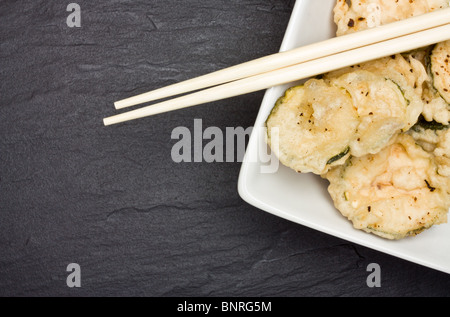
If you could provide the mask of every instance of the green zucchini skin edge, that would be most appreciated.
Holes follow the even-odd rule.
[[[285,91],[283,95],[278,98],[275,104],[267,118],[265,122],[265,126],[267,126],[267,123],[270,117],[277,111],[279,106],[283,103],[289,92],[290,91],[294,89],[303,87],[304,85],[302,84],[300,85],[294,86],[289,88],[286,90]]]
[[[418,120],[417,122],[412,128],[413,131],[418,132],[420,131],[420,128],[422,128],[426,130],[431,130],[436,131],[441,130],[448,129],[449,125],[444,125],[435,121],[426,121],[424,117],[421,115]]]
[[[350,147],[347,147],[344,151],[333,157],[328,160],[327,165],[330,165],[335,162],[346,156],[350,151]]]
[[[409,106],[411,102],[407,97],[406,99],[405,91],[401,86],[400,84],[399,84],[395,81],[389,78],[385,78],[386,81],[389,81],[395,84],[398,88],[406,102],[407,106]]]

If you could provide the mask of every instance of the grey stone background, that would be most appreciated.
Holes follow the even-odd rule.
[[[104,117],[115,114],[114,101],[278,51],[294,4],[293,0],[152,0],[76,1],[81,7],[81,28],[69,28],[66,23],[68,1],[23,0],[19,1],[0,0],[0,296],[372,296],[449,296],[450,276],[310,229],[270,215],[243,202],[236,191],[240,163],[174,163],[171,159],[171,131],[178,126],[192,127],[194,118],[202,118],[204,127],[248,127],[253,125],[264,93],[260,92],[105,128],[101,122]],[[66,282],[68,263],[78,263],[81,267],[81,288],[67,288]],[[381,288],[369,288],[366,284],[368,263],[378,263],[381,268]]]

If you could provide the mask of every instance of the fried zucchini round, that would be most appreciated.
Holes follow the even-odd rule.
[[[415,16],[450,6],[448,0],[358,0],[360,1],[352,0],[350,6],[347,0],[338,0],[334,9],[334,20],[337,26],[337,34],[338,36],[374,27]]]
[[[390,142],[396,134],[408,128],[408,103],[398,86],[390,80],[367,71],[358,70],[330,80],[316,79],[310,79],[302,86],[295,87],[288,90],[283,97],[278,100],[266,123],[268,130],[268,143],[283,164],[299,172],[311,172],[320,175],[327,172],[332,166],[343,164],[349,155],[360,156],[378,152]],[[278,133],[272,132],[275,127]]]
[[[413,137],[417,144],[421,146],[426,151],[434,155],[438,168],[437,172],[441,175],[447,177],[448,186],[447,191],[450,191],[450,134],[449,125],[444,125],[435,121],[428,122],[422,117],[419,122],[407,133]]]
[[[388,144],[392,137],[398,133],[403,129],[408,129],[408,119],[407,115],[408,101],[404,96],[398,85],[391,80],[364,70],[357,70],[333,79],[329,82],[335,86],[346,90],[351,95],[353,104],[357,112],[359,120],[358,128],[355,132],[356,138],[352,139],[349,144],[353,156],[359,157],[369,153],[373,154],[379,151]]]
[[[303,86],[298,86],[288,89],[283,96],[277,102],[266,122],[267,128],[267,141],[272,150],[283,164],[299,172],[312,172],[316,174],[321,174],[327,171],[330,166],[341,164],[348,157],[349,140],[353,138],[354,132],[358,124],[357,114],[353,107],[351,98],[344,90],[327,85],[323,80],[310,80]]]
[[[370,154],[360,158],[352,157],[343,166],[335,167],[324,176],[330,183],[328,190],[337,209],[352,222],[355,228],[389,239],[401,239],[412,235],[416,235],[424,230],[447,221],[447,215],[450,204],[450,197],[447,191],[448,183],[447,178],[438,174],[436,164],[432,155],[418,146],[410,135],[402,133],[398,135],[394,143],[374,155]]]
[[[364,70],[385,78],[390,80],[397,85],[408,105],[406,116],[406,126],[403,130],[405,131],[412,127],[417,121],[424,108],[424,103],[422,99],[424,83],[429,79],[425,65],[411,54],[397,54],[392,56],[378,59],[350,67],[344,68],[325,74],[324,78],[330,80],[347,73],[352,73],[358,70]]]

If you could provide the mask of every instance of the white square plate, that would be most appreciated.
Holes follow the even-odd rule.
[[[275,173],[264,173],[262,169],[267,167],[266,159],[256,153],[268,151],[265,143],[263,130],[265,125],[265,121],[276,101],[284,92],[290,85],[278,86],[267,90],[257,117],[240,173],[238,185],[239,194],[248,203],[267,212],[291,221],[340,238],[425,266],[450,274],[450,224],[446,224],[435,226],[416,236],[397,241],[391,241],[354,229],[351,223],[336,210],[327,191],[328,182],[316,175],[308,174],[299,174],[281,164]],[[333,8],[336,0],[297,0],[281,47],[282,51],[324,40],[335,35],[335,26],[333,22]],[[278,160],[272,156],[270,160]]]

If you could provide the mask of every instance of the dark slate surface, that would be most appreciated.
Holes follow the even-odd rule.
[[[174,163],[171,159],[171,131],[178,126],[192,127],[194,118],[202,118],[204,127],[215,126],[221,128],[253,125],[264,92],[260,92],[106,128],[102,124],[102,118],[114,114],[113,101],[275,52],[280,46],[294,2],[290,0],[151,0],[77,1],[81,8],[81,28],[69,28],[66,23],[68,1],[17,1],[1,0],[0,9],[0,295],[5,296],[401,296],[449,296],[450,290],[449,275],[353,244],[270,215],[247,204],[239,197],[236,187],[240,163]],[[68,263],[78,263],[81,267],[82,288],[69,288],[66,284]],[[381,288],[369,288],[366,283],[368,263],[378,263],[381,268]]]

